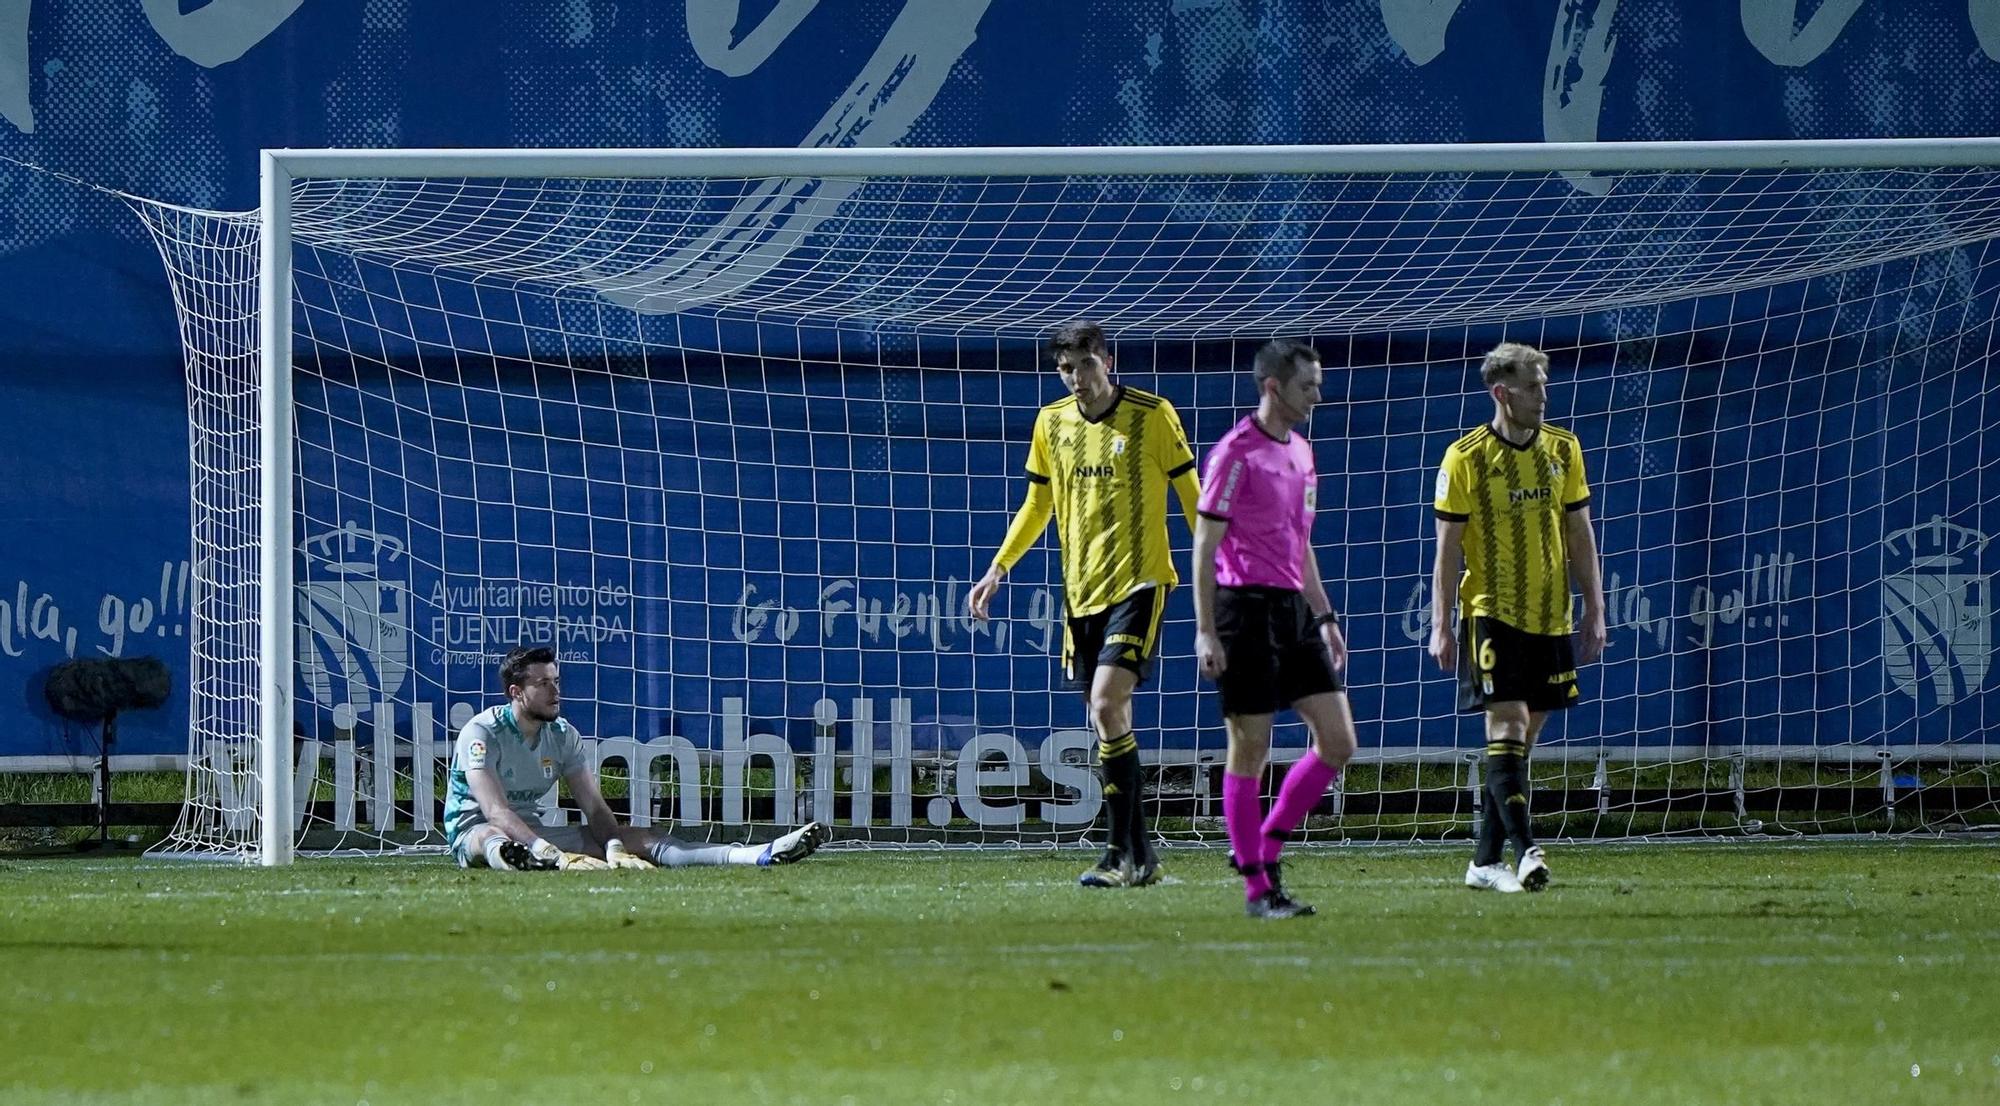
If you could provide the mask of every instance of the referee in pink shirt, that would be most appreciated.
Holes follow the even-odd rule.
[[[1289,897],[1281,886],[1279,856],[1285,842],[1347,764],[1356,747],[1353,718],[1340,676],[1348,650],[1321,579],[1310,538],[1316,499],[1313,448],[1296,428],[1320,399],[1322,371],[1316,351],[1302,342],[1276,339],[1259,350],[1253,368],[1260,395],[1257,411],[1241,420],[1210,453],[1202,485],[1193,550],[1198,662],[1220,692],[1228,739],[1222,802],[1234,867],[1245,876],[1247,915],[1266,919],[1312,915],[1314,908]],[[1289,707],[1299,714],[1311,734],[1311,749],[1289,769],[1268,816],[1263,810],[1261,786],[1276,711]]]

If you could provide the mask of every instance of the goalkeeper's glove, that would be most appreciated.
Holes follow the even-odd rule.
[[[561,867],[564,854],[557,846],[545,839],[537,838],[529,847],[529,852],[538,867],[542,869],[553,869]]]
[[[605,846],[606,862],[611,868],[650,869],[656,867],[652,862],[629,852],[621,840],[614,838]]]
[[[531,855],[540,867],[545,869],[552,868],[568,871],[591,871],[608,870],[613,866],[606,861],[578,853],[566,852],[547,840],[538,838],[530,848]]]

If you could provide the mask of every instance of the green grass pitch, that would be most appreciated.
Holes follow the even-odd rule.
[[[1480,895],[1460,888],[1465,848],[1340,848],[1299,851],[1286,882],[1321,914],[1289,922],[1249,921],[1218,850],[1171,850],[1166,885],[1126,892],[1078,889],[1083,853],[826,853],[797,868],[519,875],[456,871],[445,860],[307,861],[282,871],[112,860],[0,862],[0,1103],[54,1103],[1012,1103],[1768,1103],[2000,1103],[2000,850],[1992,843],[1820,843],[1551,847],[1556,885],[1544,895]]]

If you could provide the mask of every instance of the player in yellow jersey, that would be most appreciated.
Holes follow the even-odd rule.
[[[1028,491],[991,566],[969,592],[969,612],[983,621],[1006,573],[1038,541],[1052,514],[1058,529],[1066,612],[1064,664],[1071,683],[1085,693],[1088,713],[1099,738],[1099,768],[1107,804],[1108,848],[1100,862],[1079,878],[1086,887],[1144,886],[1159,880],[1159,864],[1143,819],[1141,769],[1131,707],[1132,692],[1150,676],[1167,595],[1179,581],[1171,560],[1166,524],[1166,492],[1172,487],[1191,531],[1199,491],[1195,460],[1173,406],[1162,396],[1115,384],[1102,328],[1078,321],[1059,328],[1048,349],[1069,395],[1045,406],[1036,418],[1026,469]]]
[[[1534,347],[1503,342],[1484,357],[1481,376],[1495,404],[1493,421],[1466,434],[1448,448],[1436,480],[1434,503],[1438,540],[1430,653],[1446,671],[1457,670],[1460,710],[1484,710],[1486,738],[1486,812],[1465,883],[1472,888],[1509,892],[1542,890],[1550,880],[1547,863],[1529,828],[1527,757],[1550,711],[1566,709],[1579,697],[1575,664],[1595,661],[1607,641],[1604,601],[1581,445],[1574,435],[1542,421],[1547,402],[1548,357]],[[1583,596],[1583,625],[1572,649],[1572,581]],[[1502,862],[1503,837],[1513,841],[1518,868],[1510,869]],[[1454,606],[1460,615],[1457,636],[1451,632]]]

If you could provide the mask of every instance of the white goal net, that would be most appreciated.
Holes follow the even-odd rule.
[[[1326,401],[1309,424],[1321,475],[1315,545],[1354,652],[1348,676],[1362,751],[1309,834],[1372,841],[1463,834],[1476,816],[1478,732],[1426,656],[1432,477],[1445,445],[1490,416],[1475,358],[1504,337],[1551,354],[1551,419],[1583,440],[1610,610],[1611,647],[1534,755],[1537,814],[1573,834],[1937,828],[1995,818],[1987,549],[2000,517],[1984,482],[2000,417],[1993,357],[2000,146],[1887,143],[1224,151],[816,151],[683,154],[293,155],[273,219],[288,280],[290,375],[274,393],[260,356],[260,217],[135,203],[158,239],[180,311],[189,378],[194,537],[194,690],[187,810],[165,849],[281,861],[300,847],[380,849],[435,842],[445,754],[465,717],[499,700],[498,657],[516,643],[549,643],[562,660],[566,714],[588,738],[623,816],[690,836],[747,837],[817,817],[851,841],[985,843],[1075,841],[1091,835],[1101,802],[1082,701],[1059,681],[1062,603],[1051,535],[1014,570],[990,624],[967,619],[964,602],[1012,517],[1035,410],[1060,394],[1039,343],[1060,322],[1092,319],[1112,335],[1117,379],[1171,399],[1201,457],[1253,401],[1247,354],[1275,335],[1312,341],[1327,368]],[[1161,658],[1136,707],[1152,824],[1167,839],[1216,838],[1221,719],[1195,668],[1185,587],[1168,603]],[[1303,733],[1284,725],[1278,759],[1304,749]],[[1185,579],[1188,533],[1169,523]]]

